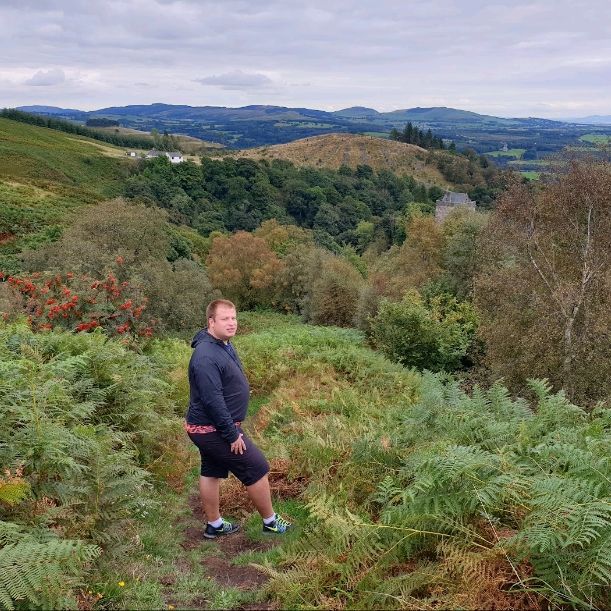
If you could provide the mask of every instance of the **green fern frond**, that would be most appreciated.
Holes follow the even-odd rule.
[[[14,609],[16,604],[24,601],[32,605],[54,607],[61,606],[66,602],[65,593],[70,591],[68,585],[74,577],[80,574],[84,565],[99,555],[100,549],[94,546],[83,544],[77,541],[57,540],[42,544],[32,542],[10,543],[0,549],[0,602],[6,609]]]
[[[10,481],[4,481],[0,477],[0,501],[10,506],[14,506],[29,496],[31,489],[30,484],[26,481],[21,479],[17,479]]]

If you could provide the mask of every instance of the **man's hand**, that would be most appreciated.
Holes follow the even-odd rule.
[[[231,444],[230,447],[231,452],[237,454],[243,454],[246,449],[246,445],[243,439],[243,435],[244,434],[240,433],[238,439]]]

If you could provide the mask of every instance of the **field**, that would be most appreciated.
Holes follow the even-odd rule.
[[[385,139],[389,139],[389,133],[381,132],[376,132],[373,131],[369,132],[363,132],[363,135],[374,137],[377,137]]]
[[[334,128],[333,124],[320,122],[289,121],[284,122],[279,122],[274,124],[274,127],[285,128],[293,127],[305,129],[311,128],[312,129],[325,129]]]
[[[579,140],[593,144],[606,144],[611,143],[611,135],[601,134],[585,134],[579,138]]]
[[[523,154],[525,153],[526,149],[522,148],[512,148],[514,149],[509,149],[505,151],[501,150],[485,153],[489,156],[494,157],[511,157],[515,159],[521,159]]]
[[[541,176],[541,172],[533,171],[523,171],[519,173],[521,174],[521,175],[529,180],[539,180],[540,176]]]

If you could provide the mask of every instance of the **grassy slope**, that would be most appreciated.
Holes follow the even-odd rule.
[[[81,137],[0,118],[0,180],[9,184],[34,186],[44,190],[50,195],[69,197],[77,196],[89,202],[114,195],[120,178],[123,174],[123,165],[111,158],[110,155],[124,156],[122,149]]]
[[[126,175],[129,162],[120,148],[45,128],[36,127],[6,119],[0,119],[0,267],[4,272],[15,273],[19,268],[16,257],[23,249],[48,241],[50,235],[69,223],[83,206],[120,195],[122,182]]]
[[[256,399],[245,426],[270,459],[276,509],[295,522],[296,529],[272,550],[261,544],[260,523],[239,484],[232,478],[222,486],[222,507],[227,517],[243,518],[246,543],[219,560],[222,545],[201,540],[201,516],[191,514],[187,501],[196,502],[198,454],[185,438],[179,423],[188,397],[186,371],[191,351],[188,343],[174,338],[151,342],[130,386],[137,395],[149,372],[166,379],[157,405],[172,427],[149,429],[162,442],[161,455],[145,465],[156,477],[157,485],[142,505],[151,509],[132,515],[123,528],[130,548],[101,556],[81,593],[82,608],[91,608],[100,595],[102,608],[235,608],[255,600],[270,608],[542,609],[576,601],[579,608],[609,608],[601,585],[610,581],[601,573],[588,574],[589,569],[604,568],[604,545],[608,537],[608,416],[602,408],[589,415],[539,385],[537,409],[531,410],[524,401],[512,402],[501,386],[466,397],[455,384],[445,385],[439,377],[406,370],[367,348],[359,331],[303,325],[294,317],[265,313],[245,313],[240,317],[242,333],[235,338]],[[253,563],[264,565],[269,582],[245,592],[230,576]],[[534,592],[524,594],[525,581],[547,574],[559,573],[560,582],[541,590],[549,605]],[[582,597],[594,581],[593,600],[601,605],[586,606]],[[50,363],[58,379],[73,369]],[[81,350],[61,351],[73,364]],[[528,543],[533,537],[546,544],[539,549]],[[79,341],[86,348],[96,337],[86,336]],[[221,563],[228,573],[210,572]],[[548,557],[563,564],[560,573]],[[572,558],[576,559],[572,572],[565,574]]]
[[[124,149],[83,137],[0,118],[0,271],[15,273],[20,270],[16,256],[25,248],[34,248],[54,237],[62,227],[69,225],[83,207],[120,195],[130,166],[134,161],[126,157]],[[182,232],[192,236],[192,231],[182,228]]]
[[[119,195],[122,180],[126,172],[126,161],[111,157],[122,155],[121,149],[80,137],[0,118],[0,231],[13,233],[18,236],[49,224],[61,224],[72,217],[73,212],[81,206]]]
[[[271,462],[276,509],[297,524],[294,532],[271,551],[257,551],[261,525],[238,483],[231,479],[222,486],[222,505],[229,516],[244,517],[246,535],[253,545],[233,551],[233,566],[264,565],[272,578],[256,597],[270,597],[282,608],[459,608],[538,609],[570,597],[561,583],[526,594],[524,578],[563,577],[571,556],[584,573],[571,572],[568,589],[583,580],[580,592],[575,589],[575,601],[588,589],[587,567],[597,563],[607,523],[598,522],[587,544],[573,543],[563,552],[560,539],[551,552],[531,546],[524,552],[536,568],[523,561],[519,536],[553,538],[564,525],[555,523],[555,512],[537,505],[537,491],[553,487],[560,477],[579,492],[586,478],[602,484],[581,506],[569,498],[566,507],[578,531],[582,520],[605,495],[602,469],[589,467],[604,459],[609,437],[602,429],[603,413],[592,416],[543,390],[534,412],[522,401],[512,402],[501,387],[475,392],[472,399],[438,377],[404,369],[367,348],[357,330],[305,326],[295,318],[277,314],[247,313],[240,315],[242,332],[236,340],[255,398],[246,427]],[[185,404],[188,388],[184,374],[191,351],[185,343],[165,339],[152,347],[174,386],[177,404]],[[190,595],[176,590],[162,594],[166,602],[177,601],[186,606],[194,605],[193,595],[207,586],[193,579]],[[131,600],[123,598],[122,605],[149,603],[134,583]],[[197,488],[193,476],[184,495],[194,500]],[[560,569],[545,567],[549,555],[564,563]],[[244,602],[244,593],[232,591],[232,607]],[[195,543],[200,554],[210,553],[209,545]],[[142,539],[155,540],[162,537],[154,532]],[[600,600],[601,588],[592,593]],[[175,570],[162,564],[164,572]]]
[[[366,164],[377,170],[387,169],[400,175],[410,175],[420,181],[430,185],[437,185],[444,188],[449,186],[435,166],[425,164],[428,154],[426,150],[416,146],[371,136],[344,134],[330,134],[301,139],[290,143],[245,150],[235,153],[235,156],[258,159],[282,159],[290,161],[300,166],[337,169],[343,164],[355,169],[357,165]]]

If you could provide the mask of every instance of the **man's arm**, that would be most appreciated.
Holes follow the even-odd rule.
[[[211,420],[221,435],[228,443],[233,444],[240,439],[240,435],[227,408],[225,403],[220,369],[217,363],[206,357],[196,357],[193,362],[193,379],[207,415]]]

